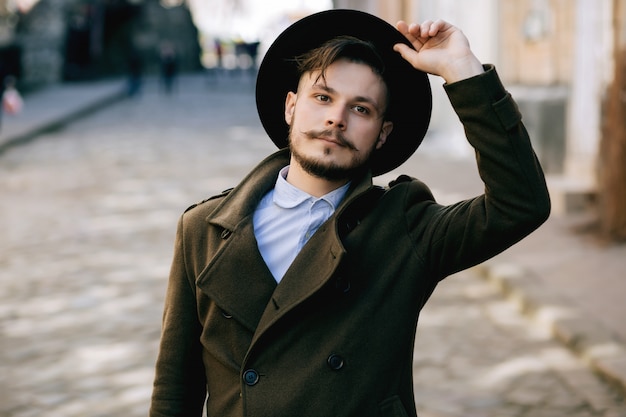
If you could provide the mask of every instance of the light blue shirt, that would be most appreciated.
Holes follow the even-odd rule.
[[[280,281],[301,249],[318,229],[334,212],[348,190],[349,183],[319,198],[314,197],[290,184],[286,181],[289,165],[280,171],[274,188],[265,195],[258,205],[254,213],[253,220],[254,231],[260,253],[277,282]]]

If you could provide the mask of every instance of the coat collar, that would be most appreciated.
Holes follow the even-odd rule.
[[[274,186],[279,171],[288,164],[290,158],[288,149],[283,149],[269,156],[258,165],[242,180],[238,186],[233,189],[207,218],[208,222],[222,227],[227,230],[234,230],[240,222],[253,214],[256,207],[265,194]]]
[[[208,222],[222,227],[228,230],[234,230],[241,221],[252,215],[259,202],[275,184],[279,171],[284,167],[289,164],[290,154],[287,147],[269,156],[256,166],[241,182],[238,186],[233,189],[207,218]],[[336,210],[336,214],[341,213],[343,209],[350,205],[358,196],[372,188],[372,172],[368,172],[359,179],[353,181],[351,186],[341,204]]]
[[[253,213],[258,203],[273,186],[279,171],[290,162],[288,150],[281,150],[265,159],[235,188],[225,197],[223,201],[206,219],[209,223],[229,231],[230,235],[222,248],[198,279],[198,286],[220,305],[252,331],[256,331],[255,340],[282,317],[325,285],[335,272],[345,253],[337,220],[351,203],[372,188],[372,176],[368,174],[353,182],[344,199],[334,214],[315,234],[300,252],[278,286],[258,251],[252,225]]]

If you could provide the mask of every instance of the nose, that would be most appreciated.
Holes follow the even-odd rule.
[[[329,106],[326,116],[326,120],[325,125],[329,128],[331,127],[343,130],[346,126],[346,121],[345,119],[346,113],[343,106]]]

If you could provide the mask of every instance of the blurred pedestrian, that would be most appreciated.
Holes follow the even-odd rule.
[[[216,66],[219,72],[223,67],[223,47],[221,39],[217,38],[214,41],[214,52],[216,57],[217,63],[216,61]]]
[[[15,115],[21,112],[23,105],[23,100],[21,95],[16,87],[16,78],[11,75],[4,77],[4,89],[2,93],[2,106],[3,112],[11,115]]]
[[[223,47],[222,42],[220,38],[214,38],[212,42],[212,54],[210,55],[212,59],[206,63],[207,75],[208,81],[212,83],[216,82],[219,78],[223,71]]]
[[[136,48],[132,48],[129,54],[128,63],[128,95],[132,97],[138,95],[141,91],[143,72],[143,61],[140,52]]]
[[[0,99],[3,97],[5,88],[5,79],[8,75],[6,65],[1,59],[0,61]],[[3,105],[0,104],[0,133],[1,131],[2,122],[3,110]]]
[[[250,65],[250,72],[254,74],[256,72],[257,66],[258,55],[258,51],[260,44],[260,42],[256,41],[258,42],[251,42],[246,44],[247,55],[248,54],[249,55],[251,64]]]
[[[160,51],[161,78],[164,91],[169,94],[173,91],[178,68],[178,62],[176,50],[173,43],[169,41],[166,41],[161,44]]]
[[[397,29],[371,15],[357,11],[332,10],[305,17],[286,29],[267,51],[257,75],[256,105],[264,128],[280,150],[264,160],[236,187],[190,207],[180,218],[165,305],[162,334],[150,416],[201,416],[204,405],[210,417],[416,416],[412,381],[414,336],[420,311],[441,279],[493,257],[529,234],[548,218],[550,204],[544,176],[514,102],[502,85],[494,66],[480,64],[462,31],[443,20],[410,25],[399,21]],[[437,204],[427,185],[403,174],[386,187],[373,186],[373,177],[393,170],[409,158],[423,140],[431,116],[431,92],[426,72],[443,77],[444,87],[477,154],[478,169],[485,184],[485,194],[449,205]]]

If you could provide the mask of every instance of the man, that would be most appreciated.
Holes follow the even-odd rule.
[[[151,410],[151,416],[200,416],[205,405],[208,416],[300,417],[313,416],[416,416],[412,380],[413,345],[419,313],[440,279],[488,259],[526,236],[548,218],[550,203],[543,176],[514,102],[503,88],[492,66],[480,65],[460,30],[442,20],[410,26],[400,21],[396,29],[369,14],[336,9],[304,18],[287,29],[270,47],[258,72],[257,105],[265,130],[281,150],[262,161],[236,188],[189,208],[179,223],[163,321],[163,330]],[[419,145],[429,121],[431,104],[430,89],[425,72],[443,76],[451,102],[465,127],[468,140],[476,148],[479,171],[485,183],[485,195],[447,206],[437,204],[425,184],[403,175],[386,188],[373,186],[372,177],[390,171],[406,160]]]

